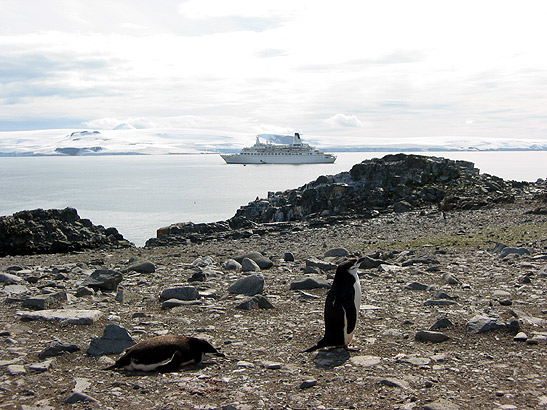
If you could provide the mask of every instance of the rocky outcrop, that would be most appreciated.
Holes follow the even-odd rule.
[[[66,208],[61,210],[55,209],[45,210],[41,209],[21,211],[9,216],[0,217],[0,256],[29,254],[52,253],[75,251],[86,249],[130,247],[134,245],[124,239],[122,235],[114,228],[105,228],[100,225],[93,225],[89,219],[81,219],[75,208]]]
[[[209,239],[241,238],[270,231],[290,231],[298,228],[298,223],[315,227],[357,218],[372,218],[381,214],[391,212],[401,213],[422,209],[433,209],[440,212],[455,210],[474,210],[500,203],[512,202],[516,193],[529,188],[532,184],[524,182],[506,181],[501,178],[480,172],[471,162],[417,155],[396,154],[364,161],[353,166],[350,171],[330,176],[321,176],[316,180],[298,188],[279,192],[269,192],[267,198],[255,200],[237,210],[235,216],[225,221],[207,224],[180,223],[159,229],[156,238],[150,239],[146,245],[153,246],[189,242],[198,242]]]

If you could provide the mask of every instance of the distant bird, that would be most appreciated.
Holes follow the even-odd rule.
[[[225,357],[223,353],[218,352],[210,343],[205,340],[192,337],[179,336],[173,335],[163,335],[144,340],[127,349],[121,357],[112,365],[104,370],[110,370],[120,368],[128,370],[169,372],[178,370],[180,367],[191,364],[198,364],[203,360],[205,353],[211,353],[220,357]]]
[[[316,345],[304,351],[311,352],[320,348],[330,346],[343,347],[349,350],[354,350],[350,346],[356,326],[359,312],[361,296],[361,288],[357,271],[363,259],[358,259],[352,258],[338,265],[336,271],[333,283],[327,295],[324,311],[325,330],[324,337],[318,341]]]

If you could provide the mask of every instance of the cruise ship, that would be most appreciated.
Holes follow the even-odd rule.
[[[322,163],[334,163],[336,156],[325,153],[307,144],[302,143],[299,133],[295,133],[292,144],[277,145],[270,142],[262,143],[258,135],[253,146],[244,148],[237,154],[220,154],[227,164],[299,164]]]

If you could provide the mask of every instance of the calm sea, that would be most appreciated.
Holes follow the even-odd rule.
[[[259,197],[266,197],[268,192],[296,188],[323,175],[329,175],[349,170],[351,166],[365,159],[384,156],[385,153],[337,153],[338,158],[334,164],[286,165],[228,165],[217,155],[137,156],[61,157],[0,158],[0,215],[9,215],[20,210],[40,208],[44,209],[74,207],[82,218],[88,218],[95,224],[116,227],[124,237],[139,246],[143,246],[146,240],[155,236],[157,228],[179,222],[214,222],[232,217],[238,208]],[[531,181],[547,177],[547,152],[440,152],[427,154],[472,161],[481,171],[507,179]]]

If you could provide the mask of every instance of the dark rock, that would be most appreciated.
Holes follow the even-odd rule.
[[[385,261],[367,256],[365,256],[359,266],[359,268],[364,269],[371,269],[379,267],[380,265],[385,263]]]
[[[333,270],[335,270],[337,266],[335,263],[327,262],[312,258],[310,259],[306,259],[305,264],[306,262],[306,268],[311,267],[316,267],[324,271]]]
[[[411,290],[431,290],[431,286],[427,285],[417,282],[413,282],[409,284],[404,286],[404,289]]]
[[[152,262],[136,258],[132,258],[129,260],[129,264],[125,271],[126,272],[134,271],[140,273],[151,273],[155,272],[156,268],[154,264]]]
[[[239,279],[227,289],[231,293],[239,294],[243,294],[249,296],[253,296],[257,294],[261,294],[263,292],[264,284],[264,277],[260,274],[256,275],[252,275],[244,277]]]
[[[88,403],[95,403],[98,401],[97,400],[90,396],[84,393],[80,392],[74,392],[67,398],[64,401],[65,404],[72,404],[81,402]]]
[[[209,276],[207,272],[205,271],[197,271],[199,272],[195,272],[188,280],[190,282],[196,282],[194,281],[202,282],[207,281],[207,280]]]
[[[476,334],[488,332],[489,331],[502,329],[506,327],[506,324],[497,316],[487,316],[477,315],[468,321],[466,325],[467,332]]]
[[[260,268],[261,269],[268,269],[273,266],[273,262],[268,258],[259,252],[250,252],[235,258],[236,260],[237,261],[243,264],[242,261],[246,258],[253,260]]]
[[[324,253],[324,257],[345,257],[350,255],[350,253],[344,248],[333,248]]]
[[[412,205],[408,202],[404,200],[396,202],[395,202],[393,206],[394,211],[398,213],[407,212],[411,211],[412,209]]]
[[[100,270],[96,270],[86,279],[82,282],[80,286],[87,287],[97,290],[115,291],[123,279],[122,274],[113,270],[105,269]]]
[[[319,351],[316,355],[313,360],[316,366],[322,368],[332,368],[340,366],[344,364],[350,357],[350,353],[346,349],[340,348],[335,348],[337,349],[323,350]]]
[[[240,263],[233,259],[229,259],[223,263],[222,267],[227,270],[233,270],[237,271],[242,269],[242,265]]]
[[[317,385],[317,380],[306,380],[301,383],[299,387],[301,388],[299,389],[305,389],[313,387]]]
[[[64,292],[55,292],[57,293],[52,293],[35,296],[24,300],[22,306],[25,308],[40,310],[49,309],[59,305],[63,302],[67,300],[67,294]]]
[[[440,300],[428,300],[424,302],[424,306],[447,306],[456,304],[456,302],[451,300],[442,299]]]
[[[310,277],[292,282],[290,286],[290,290],[307,290],[319,288],[330,288],[331,286],[325,279],[317,277]]]
[[[295,260],[294,255],[290,252],[285,252],[284,257],[284,261],[287,262],[293,262]]]
[[[0,217],[0,257],[8,255],[18,255],[48,253],[61,253],[87,249],[108,248],[129,247],[133,245],[125,240],[114,228],[106,229],[100,225],[96,226],[86,219],[81,219],[74,208],[56,209],[45,210],[39,209],[22,211],[9,216]]]
[[[66,353],[70,353],[80,351],[80,347],[76,345],[72,344],[65,344],[58,342],[52,342],[49,347],[41,351],[37,356],[42,360],[52,357],[60,356]]]
[[[438,329],[451,327],[454,325],[453,324],[450,320],[446,318],[441,318],[443,319],[440,319],[431,326],[429,330],[432,331],[438,330]]]
[[[92,340],[86,354],[94,356],[122,353],[127,348],[134,345],[135,341],[131,337],[126,329],[114,324],[107,325],[101,338],[96,338]]]
[[[91,296],[95,294],[95,292],[92,288],[86,287],[79,287],[76,292],[75,295],[77,297]]]
[[[198,290],[194,287],[190,286],[178,286],[163,290],[160,296],[160,301],[163,301],[171,299],[176,299],[186,301],[190,301],[200,299],[200,295]]]
[[[429,331],[418,331],[415,336],[415,340],[420,342],[424,342],[439,343],[449,340],[449,337],[443,334],[444,333]]]
[[[249,258],[243,258],[241,262],[241,266],[243,267],[240,269],[244,272],[256,272],[260,271],[260,268],[258,264],[253,260]]]
[[[529,250],[525,248],[521,248],[505,247],[500,253],[500,257],[505,257],[509,255],[515,255],[522,256],[526,254],[530,254]]]

